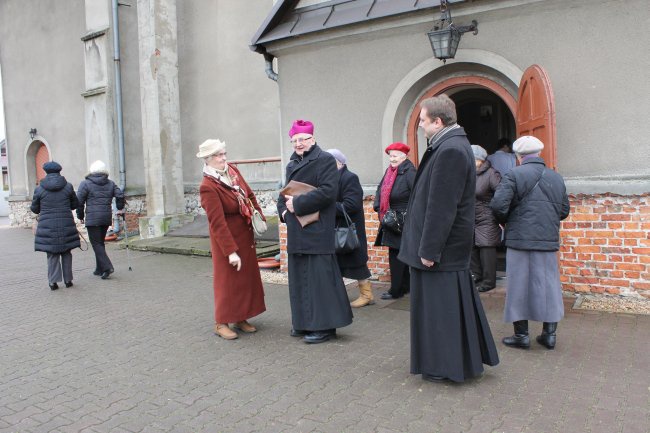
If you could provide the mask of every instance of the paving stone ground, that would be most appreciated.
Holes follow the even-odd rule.
[[[431,383],[409,374],[409,312],[390,307],[384,302],[355,311],[354,324],[340,331],[340,338],[327,344],[309,346],[289,336],[290,323],[287,286],[265,284],[267,312],[252,321],[260,331],[231,342],[214,336],[210,258],[131,251],[132,272],[128,271],[126,251],[109,248],[117,272],[106,282],[92,275],[94,260],[91,252],[74,251],[74,287],[51,292],[47,286],[45,253],[34,253],[29,229],[0,228],[0,243],[3,252],[0,267],[0,432],[353,432],[357,433],[434,432],[558,432],[647,433],[650,429],[650,317],[594,312],[569,312],[559,326],[558,347],[550,352],[534,343],[530,351],[505,348],[498,342],[501,364],[487,370],[481,378],[460,385]],[[503,296],[498,293],[481,296],[496,340],[512,332],[510,325],[502,324]],[[355,298],[357,289],[352,284],[349,295]],[[535,335],[541,325],[532,323]]]

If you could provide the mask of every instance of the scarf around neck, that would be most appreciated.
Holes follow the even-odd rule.
[[[460,127],[461,126],[456,123],[453,124],[445,127],[432,136],[429,140],[427,145],[430,147],[436,144],[447,132],[460,128]]]
[[[380,195],[380,201],[379,220],[382,221],[384,216],[390,207],[390,195],[396,179],[398,168],[400,166],[392,167],[394,166],[389,166],[386,171],[382,185]]]

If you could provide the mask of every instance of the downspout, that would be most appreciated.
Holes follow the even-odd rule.
[[[124,193],[126,186],[125,154],[122,103],[121,74],[120,51],[119,22],[119,18],[118,9],[119,5],[118,0],[112,0],[113,39],[114,57],[115,93],[115,105],[117,121],[118,150],[119,162],[119,187]],[[119,218],[114,217],[114,232],[119,231]]]
[[[268,53],[264,53],[265,65],[265,71],[266,73],[268,78],[272,80],[277,82],[278,80],[278,73],[276,73],[273,69],[273,62],[274,56]]]

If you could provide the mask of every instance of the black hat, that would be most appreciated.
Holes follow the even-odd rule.
[[[47,173],[58,173],[62,170],[62,166],[58,163],[54,161],[50,161],[43,164],[43,170]]]

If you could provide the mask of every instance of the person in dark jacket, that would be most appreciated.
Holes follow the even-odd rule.
[[[80,240],[72,212],[79,205],[73,186],[60,173],[62,166],[53,160],[42,165],[46,175],[34,192],[31,208],[32,212],[39,215],[35,238],[35,250],[47,253],[49,287],[52,291],[58,289],[58,282],[64,281],[67,288],[73,286],[72,260],[71,250],[80,247]]]
[[[93,275],[99,275],[102,279],[106,279],[115,271],[105,249],[105,239],[108,227],[112,225],[112,202],[114,197],[116,201],[116,207],[120,211],[125,207],[124,194],[116,184],[108,178],[108,172],[105,164],[99,160],[92,163],[89,168],[89,173],[79,186],[77,196],[80,204],[77,210],[77,216],[80,221],[85,224],[96,259],[96,265]]]
[[[489,204],[501,179],[501,175],[492,167],[487,157],[487,152],[482,146],[472,145],[476,166],[476,197],[474,239],[471,261],[471,270],[479,292],[488,292],[496,287],[497,248],[501,243],[501,229],[490,208]]]
[[[358,308],[375,303],[370,281],[371,274],[367,265],[368,257],[363,204],[363,191],[358,176],[347,168],[347,158],[339,149],[329,149],[325,151],[335,157],[340,175],[336,203],[336,227],[346,227],[347,223],[343,211],[345,211],[355,226],[360,247],[349,253],[337,253],[337,260],[342,277],[358,280],[360,296],[350,304],[354,308]]]
[[[483,373],[483,364],[494,366],[498,363],[498,356],[478,293],[475,289],[469,269],[472,246],[475,211],[475,194],[476,172],[473,154],[465,132],[456,122],[455,104],[448,96],[442,95],[422,100],[419,125],[424,131],[428,144],[417,172],[407,211],[407,216],[398,258],[410,266],[411,276],[411,374],[421,374],[425,380],[436,381],[450,380],[460,382]]]
[[[396,142],[388,146],[384,151],[389,157],[389,166],[386,170],[377,188],[373,208],[378,214],[380,225],[374,246],[384,246],[389,248],[389,265],[391,280],[391,286],[389,290],[381,294],[381,299],[387,300],[400,298],[410,291],[410,276],[408,266],[397,258],[399,252],[401,240],[401,232],[387,227],[381,223],[388,210],[392,210],[406,218],[406,211],[409,199],[414,182],[416,170],[412,162],[406,158],[411,147],[403,143]]]
[[[537,338],[538,343],[550,349],[555,348],[557,324],[564,314],[564,310],[558,264],[556,253],[559,249],[560,241],[559,231],[560,221],[568,217],[571,209],[564,181],[561,175],[546,167],[544,161],[539,155],[544,146],[540,140],[531,136],[522,136],[512,146],[521,165],[512,169],[502,180],[489,206],[499,222],[506,224],[505,235],[507,274],[507,288],[504,321],[513,323],[514,335],[502,339],[506,346],[529,349],[528,320],[543,322],[543,331]]]
[[[278,199],[278,213],[282,222],[287,224],[287,242],[289,289],[292,318],[292,336],[303,336],[306,343],[322,343],[336,336],[336,328],[347,326],[352,322],[352,312],[335,255],[334,234],[339,175],[334,157],[321,149],[316,143],[313,135],[314,127],[310,121],[296,120],[289,132],[294,151],[286,168],[286,180],[288,185],[292,180],[313,186],[313,190],[300,195],[280,195]],[[303,227],[297,217],[312,214],[319,211],[319,219]]]

